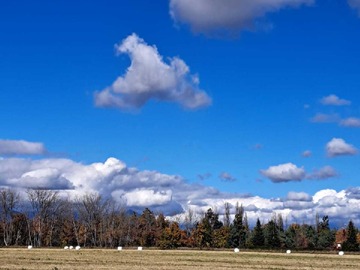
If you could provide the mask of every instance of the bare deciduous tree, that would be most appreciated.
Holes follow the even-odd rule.
[[[37,246],[41,246],[47,232],[48,233],[52,233],[52,225],[54,217],[58,211],[59,201],[58,191],[39,189],[28,189],[27,192],[29,202],[31,207],[31,211],[29,214],[29,228],[30,242]],[[30,221],[32,217],[32,223]]]
[[[19,203],[19,195],[16,191],[9,189],[4,189],[0,190],[0,210],[1,226],[3,233],[3,241],[5,246],[11,245],[12,244],[13,238],[15,233],[13,227],[13,218],[14,212]]]

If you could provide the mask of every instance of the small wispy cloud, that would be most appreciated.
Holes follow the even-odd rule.
[[[47,151],[43,143],[35,142],[31,142],[23,140],[6,140],[0,139],[0,154],[3,155],[41,155],[46,153]]]
[[[227,172],[222,172],[219,176],[220,179],[225,182],[235,182],[236,180],[236,178],[232,176],[232,175]]]
[[[338,176],[338,174],[336,170],[330,166],[325,166],[317,170],[316,170],[312,173],[307,176],[309,180],[310,179],[315,179],[320,180],[332,178]]]
[[[360,118],[356,117],[341,118],[338,114],[330,114],[318,113],[310,119],[310,122],[315,123],[335,123],[342,127],[353,128],[360,128]]]
[[[335,114],[331,114],[317,113],[315,116],[310,119],[311,122],[316,123],[337,123],[341,120],[340,119],[339,115]]]
[[[312,152],[309,150],[305,150],[302,154],[303,157],[308,158],[312,156]]]
[[[346,127],[356,127],[356,128],[360,127],[360,118],[352,117],[348,117],[350,118],[342,119],[339,123],[339,125]]]
[[[286,199],[288,201],[312,201],[312,197],[308,194],[304,192],[294,192],[292,191],[288,193]]]
[[[271,180],[272,182],[277,183],[283,182],[300,181],[304,179],[306,175],[306,173],[303,167],[298,168],[295,164],[291,163],[287,163],[278,165],[274,166],[270,166],[268,169],[262,170],[260,170],[260,173]]]
[[[358,11],[359,17],[360,15],[360,0],[348,0],[348,5],[349,3],[350,7]]]
[[[259,143],[255,144],[252,148],[255,150],[259,150],[263,148],[265,146],[262,144]]]
[[[206,173],[202,174],[198,174],[197,176],[199,180],[203,181],[208,179],[213,175],[210,173]]]
[[[351,103],[351,101],[344,99],[342,99],[337,96],[333,94],[330,95],[325,97],[324,97],[319,101],[324,105],[340,106],[344,106],[352,104]]]
[[[271,181],[275,183],[290,182],[297,182],[305,180],[322,180],[332,178],[338,176],[338,174],[335,169],[330,166],[325,166],[319,169],[314,170],[312,173],[307,173],[304,167],[299,167],[292,163],[279,164],[281,165],[271,166],[265,170],[260,170],[260,173],[271,180]]]
[[[348,155],[353,155],[357,154],[358,150],[352,145],[345,142],[343,139],[339,138],[334,138],[326,144],[326,152],[329,157],[334,157]]]

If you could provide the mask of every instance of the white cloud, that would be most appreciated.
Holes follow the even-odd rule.
[[[327,206],[329,206],[335,202],[333,201],[336,201],[344,199],[346,195],[347,194],[343,192],[339,192],[339,193],[334,190],[330,189],[326,189],[317,192],[314,194],[313,199],[314,203],[320,204],[322,207]],[[331,201],[331,203],[328,202]]]
[[[340,125],[346,127],[360,127],[360,118],[350,117],[351,118],[347,118],[340,121]]]
[[[220,179],[225,182],[232,182],[236,181],[236,178],[232,176],[232,175],[227,172],[222,172],[219,176]]]
[[[293,201],[289,200],[291,201],[285,201],[284,204],[284,208],[292,209],[293,211],[300,210],[313,209],[314,207],[314,203],[311,201]]]
[[[339,121],[340,119],[340,117],[336,114],[331,114],[317,113],[315,116],[310,119],[311,122],[318,123],[335,123]]]
[[[165,205],[171,202],[172,198],[172,191],[170,190],[161,190],[159,191],[151,189],[136,189],[129,192],[124,193],[122,196],[129,207],[146,207],[150,204],[153,206],[161,205]]]
[[[336,170],[330,166],[325,166],[319,169],[315,170],[311,173],[307,173],[303,167],[299,168],[295,164],[289,163],[282,164],[275,166],[271,166],[265,170],[260,170],[260,173],[271,180],[272,182],[276,183],[296,181],[301,181],[306,179],[311,180],[320,180],[332,178],[338,176]]]
[[[312,156],[312,152],[309,150],[305,150],[302,154],[303,157],[307,158]]]
[[[360,186],[338,192],[334,190],[320,190],[312,196],[304,192],[289,192],[285,198],[265,198],[258,196],[221,192],[215,188],[203,185],[187,183],[183,178],[175,175],[169,175],[154,171],[141,171],[135,168],[128,167],[121,161],[115,158],[110,158],[102,163],[83,164],[67,159],[41,159],[37,160],[14,158],[5,158],[0,160],[0,186],[24,189],[31,187],[41,187],[59,190],[61,194],[74,198],[90,192],[97,192],[106,197],[110,197],[126,205],[131,209],[141,211],[145,206],[156,212],[163,212],[167,215],[177,214],[183,217],[186,209],[190,208],[194,210],[196,215],[201,216],[208,208],[212,208],[220,214],[224,214],[224,202],[230,202],[233,216],[236,203],[242,204],[246,211],[250,223],[254,224],[258,217],[263,220],[269,220],[274,213],[281,213],[290,222],[304,222],[313,223],[316,215],[329,215],[332,221],[340,222],[347,221],[351,218],[355,222],[360,222],[359,214],[360,208]],[[293,174],[297,174],[296,165],[289,167]],[[302,178],[304,173],[301,171]]]
[[[259,171],[263,174],[263,175],[267,177],[273,182],[277,183],[281,182],[300,181],[304,179],[306,175],[306,173],[303,167],[300,168],[295,165],[291,163],[285,163],[287,164],[282,164],[275,166],[270,166],[268,169]]]
[[[117,78],[112,85],[99,92],[95,92],[95,105],[101,107],[114,107],[122,109],[127,109],[140,108],[150,100],[158,100],[162,101],[175,102],[188,109],[195,109],[211,105],[211,98],[203,91],[198,87],[199,81],[198,76],[190,73],[190,69],[183,60],[177,57],[169,59],[169,63],[165,62],[155,46],[151,46],[145,43],[143,39],[139,38],[136,34],[132,34],[123,40],[121,44],[117,45],[116,49],[119,54],[128,54],[131,60],[131,64],[124,75]]]
[[[13,178],[6,181],[7,184],[11,186],[18,186],[20,182],[22,187],[27,188],[34,188],[49,189],[64,190],[73,189],[74,187],[70,181],[63,176],[61,174],[57,169],[51,168],[44,168],[42,169],[38,169],[24,173],[21,177],[17,178]]]
[[[22,140],[1,140],[0,138],[0,155],[40,155],[46,153],[46,151],[45,147],[42,143],[34,142],[30,142]]]
[[[336,123],[344,127],[352,127],[359,128],[360,126],[360,118],[352,117],[347,118],[343,119],[337,114],[330,114],[318,113],[310,119],[311,122],[316,123]]]
[[[346,196],[347,194],[347,197],[356,199],[360,199],[360,189],[359,187],[357,188],[350,188],[345,192],[347,192]]]
[[[307,177],[310,179],[316,179],[321,180],[331,178],[338,176],[338,174],[335,169],[330,166],[325,166],[319,169],[320,170],[315,170],[315,171]]]
[[[312,197],[307,193],[303,192],[289,192],[286,198],[287,201],[312,201]]]
[[[342,99],[337,96],[333,94],[330,95],[325,97],[324,97],[319,101],[324,105],[342,106],[346,105],[350,105],[351,103],[351,101],[344,99]]]
[[[281,9],[289,7],[297,7],[304,4],[312,4],[315,0],[273,0],[271,1],[265,0],[184,0],[170,0],[170,13],[174,21],[184,23],[190,25],[193,31],[196,32],[209,33],[221,30],[230,31],[237,31],[250,28],[254,25],[254,21],[259,18],[270,12],[275,12]]]
[[[198,174],[197,176],[199,180],[203,181],[209,179],[212,175],[212,174],[207,172],[207,173],[202,174]]]
[[[352,145],[345,142],[343,139],[339,138],[334,138],[329,142],[327,143],[326,148],[327,155],[330,157],[334,157],[346,155],[354,155],[357,153],[357,149]]]
[[[348,3],[352,8],[357,10],[360,16],[360,0],[348,0]]]

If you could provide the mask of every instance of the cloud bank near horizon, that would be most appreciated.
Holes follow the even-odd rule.
[[[127,54],[130,58],[131,64],[124,75],[117,78],[112,85],[102,90],[95,93],[95,105],[98,107],[112,107],[125,110],[134,109],[139,109],[151,100],[165,101],[177,103],[187,109],[196,109],[209,106],[212,102],[208,94],[199,88],[199,77],[195,74],[190,74],[190,69],[183,60],[178,57],[169,58],[169,63],[165,62],[155,46],[150,46],[142,39],[134,33],[123,40],[120,44],[116,45],[116,52],[119,54]]]
[[[285,198],[264,198],[254,195],[222,192],[212,187],[196,183],[188,183],[181,176],[164,174],[157,171],[140,170],[128,166],[123,162],[115,158],[109,158],[103,163],[82,164],[69,159],[41,159],[35,160],[19,158],[2,158],[0,162],[0,186],[17,189],[40,188],[59,190],[62,195],[73,199],[88,193],[98,193],[105,197],[110,197],[116,201],[123,204],[132,209],[141,211],[146,206],[156,212],[163,212],[167,215],[180,217],[191,207],[199,216],[210,207],[223,214],[224,202],[230,202],[233,211],[237,202],[242,204],[246,211],[250,222],[255,222],[256,218],[270,219],[274,212],[283,214],[291,222],[313,222],[316,213],[328,215],[337,222],[352,219],[360,222],[358,214],[360,207],[360,187],[356,187],[345,190],[337,191],[328,189],[319,191],[312,195],[302,192],[289,192]],[[290,169],[295,169],[290,174],[299,174],[299,177],[304,177],[303,169],[288,165]],[[331,168],[318,171],[319,176],[326,173],[332,174]]]

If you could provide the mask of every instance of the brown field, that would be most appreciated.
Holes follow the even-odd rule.
[[[37,249],[27,250],[25,247],[20,249],[0,249],[0,269],[23,270],[58,270],[83,269],[87,270],[104,269],[128,269],[132,270],[145,269],[163,270],[168,269],[172,269],[176,270],[181,269],[201,270],[218,269],[292,269],[296,270],[305,269],[311,269],[315,270],[320,269],[333,270],[360,269],[360,255],[348,255],[340,256],[335,253],[331,254],[319,254],[297,253],[287,254],[283,253],[249,252],[234,253],[233,251],[193,251],[185,250],[171,251],[149,250],[138,251],[136,250],[124,250],[120,251],[114,250],[88,249],[83,249],[79,251],[73,250],[51,249]]]

